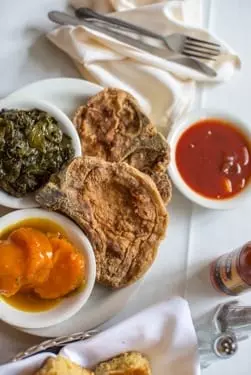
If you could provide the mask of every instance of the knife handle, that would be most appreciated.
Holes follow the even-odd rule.
[[[141,36],[146,36],[151,37],[155,39],[163,41],[163,37],[159,34],[158,34],[146,29],[127,22],[123,20],[115,18],[116,17],[105,16],[92,10],[92,9],[86,7],[82,7],[77,9],[76,8],[75,15],[80,18],[83,18],[89,21],[93,20],[95,21],[96,20],[104,22],[113,26],[117,25],[119,27],[132,32],[135,31]]]
[[[53,22],[62,25],[67,25],[78,26],[82,23],[77,18],[62,12],[58,11],[51,11],[49,12],[48,13],[48,18]]]
[[[52,352],[57,348],[58,350],[68,344],[79,341],[88,339],[99,333],[99,331],[95,329],[84,332],[80,332],[72,334],[68,336],[63,336],[47,340],[35,346],[33,346],[29,348],[23,352],[18,353],[10,362],[14,362],[25,359],[36,354],[44,352],[48,350]]]
[[[131,37],[116,30],[116,26],[107,23],[103,23],[98,20],[83,19],[81,20],[76,17],[73,17],[63,12],[55,11],[48,12],[48,16],[51,21],[61,25],[83,26],[91,30],[96,31],[102,34],[112,38],[123,43],[157,56],[165,59],[172,56],[176,55],[174,52],[170,51],[165,48],[159,48],[146,43],[138,39]]]

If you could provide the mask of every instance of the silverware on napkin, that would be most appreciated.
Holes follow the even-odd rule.
[[[53,22],[62,25],[84,26],[92,30],[97,31],[101,33],[114,39],[118,40],[123,43],[134,47],[166,60],[171,61],[190,68],[195,70],[201,73],[214,78],[217,74],[215,70],[204,63],[197,59],[177,53],[173,51],[166,48],[160,48],[147,43],[143,41],[130,36],[120,31],[116,30],[117,26],[106,25],[99,23],[92,21],[94,20],[78,19],[77,17],[73,17],[65,13],[57,11],[52,11],[48,13],[49,19]]]
[[[215,60],[215,57],[219,56],[221,52],[221,48],[219,44],[214,42],[204,40],[188,36],[181,34],[175,33],[168,36],[163,36],[149,30],[116,18],[103,15],[94,11],[89,8],[81,7],[83,8],[78,8],[75,12],[76,16],[80,18],[89,21],[95,21],[103,23],[105,27],[105,25],[116,26],[116,29],[123,31],[136,32],[140,36],[147,36],[158,40],[163,42],[164,46],[170,50],[174,52],[182,54],[190,57],[197,58],[208,60]]]

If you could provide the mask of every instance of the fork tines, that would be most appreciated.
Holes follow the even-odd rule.
[[[215,60],[216,55],[217,57],[221,52],[221,48],[219,44],[212,42],[198,39],[187,36],[186,35],[182,53],[188,56],[195,57],[202,59],[211,60]]]

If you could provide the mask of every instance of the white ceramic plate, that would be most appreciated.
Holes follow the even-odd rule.
[[[102,286],[96,285],[90,298],[85,306],[72,318],[60,324],[51,327],[40,329],[21,329],[28,333],[39,336],[46,337],[53,337],[72,334],[72,333],[91,329],[103,323],[111,318],[121,310],[127,303],[129,299],[139,286],[139,282],[121,290],[112,291]],[[84,80],[78,79],[59,78],[40,81],[27,86],[11,94],[8,98],[19,99],[29,98],[29,97],[46,100],[54,104],[70,117],[72,116],[77,107],[85,102],[90,96],[95,95],[103,88]],[[7,212],[1,207],[0,207],[0,216]]]

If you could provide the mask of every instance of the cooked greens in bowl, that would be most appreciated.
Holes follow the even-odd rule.
[[[47,182],[51,174],[61,169],[64,163],[74,157],[82,156],[80,140],[76,129],[72,122],[62,110],[53,104],[43,100],[26,97],[14,98],[10,96],[0,101],[0,205],[17,209],[26,208],[37,207],[38,203],[35,200],[34,195],[37,189]]]
[[[48,181],[51,174],[59,171],[65,163],[71,159],[74,155],[74,149],[72,143],[71,137],[63,133],[57,120],[47,112],[35,108],[30,110],[18,109],[2,109],[0,112],[0,187],[9,194],[16,197],[22,197],[36,190]]]

